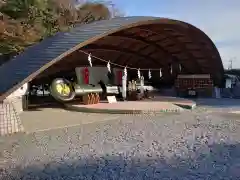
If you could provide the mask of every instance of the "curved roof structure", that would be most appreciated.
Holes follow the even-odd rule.
[[[59,33],[52,37],[46,39],[38,44],[31,47],[15,58],[0,67],[0,100],[2,100],[15,90],[25,83],[35,79],[39,79],[59,71],[64,71],[79,66],[88,64],[86,55],[80,52],[79,49],[87,52],[104,59],[108,59],[112,62],[137,68],[162,68],[166,74],[166,78],[170,67],[180,63],[184,72],[192,74],[206,73],[211,75],[216,83],[220,83],[223,76],[223,65],[219,54],[215,46],[208,36],[197,28],[187,23],[175,20],[153,17],[123,17],[99,21],[89,24],[76,26],[71,31],[63,33]],[[94,59],[93,63],[94,65],[103,63]]]

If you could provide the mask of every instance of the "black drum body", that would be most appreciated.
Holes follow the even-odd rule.
[[[50,86],[50,93],[54,98],[56,100],[60,102],[68,102],[74,100],[74,99],[76,96],[80,96],[84,98],[82,99],[87,99],[86,101],[88,101],[89,97],[91,100],[93,94],[95,99],[96,99],[95,96],[99,97],[99,94],[103,92],[103,90],[100,85],[94,86],[96,85],[89,85],[83,84],[85,85],[74,84],[66,79],[64,78],[57,78],[53,80]]]
[[[113,86],[105,85],[104,83],[96,85],[86,84],[74,84],[66,79],[64,78],[57,78],[52,81],[52,82],[50,86],[50,93],[55,99],[56,100],[62,102],[68,102],[74,100],[75,96],[80,96],[87,101],[85,104],[89,104],[87,102],[92,102],[91,98],[92,99],[97,97],[96,103],[97,102],[99,102],[99,94],[102,94],[106,96],[109,95],[116,95],[120,94],[118,86]]]

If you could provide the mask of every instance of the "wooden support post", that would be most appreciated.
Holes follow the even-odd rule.
[[[97,105],[100,101],[100,97],[98,93],[95,94],[96,99],[96,103]]]
[[[93,94],[92,93],[88,96],[90,97],[89,104],[93,104],[94,100]]]
[[[90,104],[90,98],[89,94],[87,94],[83,96],[83,104],[87,105]]]

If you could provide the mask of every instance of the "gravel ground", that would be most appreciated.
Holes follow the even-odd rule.
[[[97,179],[101,180],[110,179],[177,179],[186,180],[209,179],[213,180],[226,179],[240,179],[240,116],[236,115],[232,116],[226,114],[223,110],[217,109],[208,110],[204,108],[198,108],[192,112],[185,112],[181,114],[145,115],[129,115],[121,116],[116,120],[98,123],[83,125],[82,126],[24,135],[0,138],[0,179],[66,179]]]

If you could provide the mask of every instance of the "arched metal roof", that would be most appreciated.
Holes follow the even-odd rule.
[[[26,50],[21,54],[0,67],[0,100],[4,99],[12,92],[23,84],[32,80],[50,73],[69,68],[74,66],[87,64],[86,58],[78,51],[80,48],[86,52],[90,52],[97,56],[113,61],[119,64],[124,64],[138,68],[156,68],[164,67],[169,68],[169,64],[180,61],[186,73],[206,73],[211,74],[215,82],[219,83],[223,75],[223,65],[219,53],[211,40],[202,31],[187,23],[175,20],[155,17],[123,17],[99,21],[89,24],[81,25],[74,27],[71,31],[63,33],[59,33],[52,37],[46,39],[38,44],[31,47]]]

